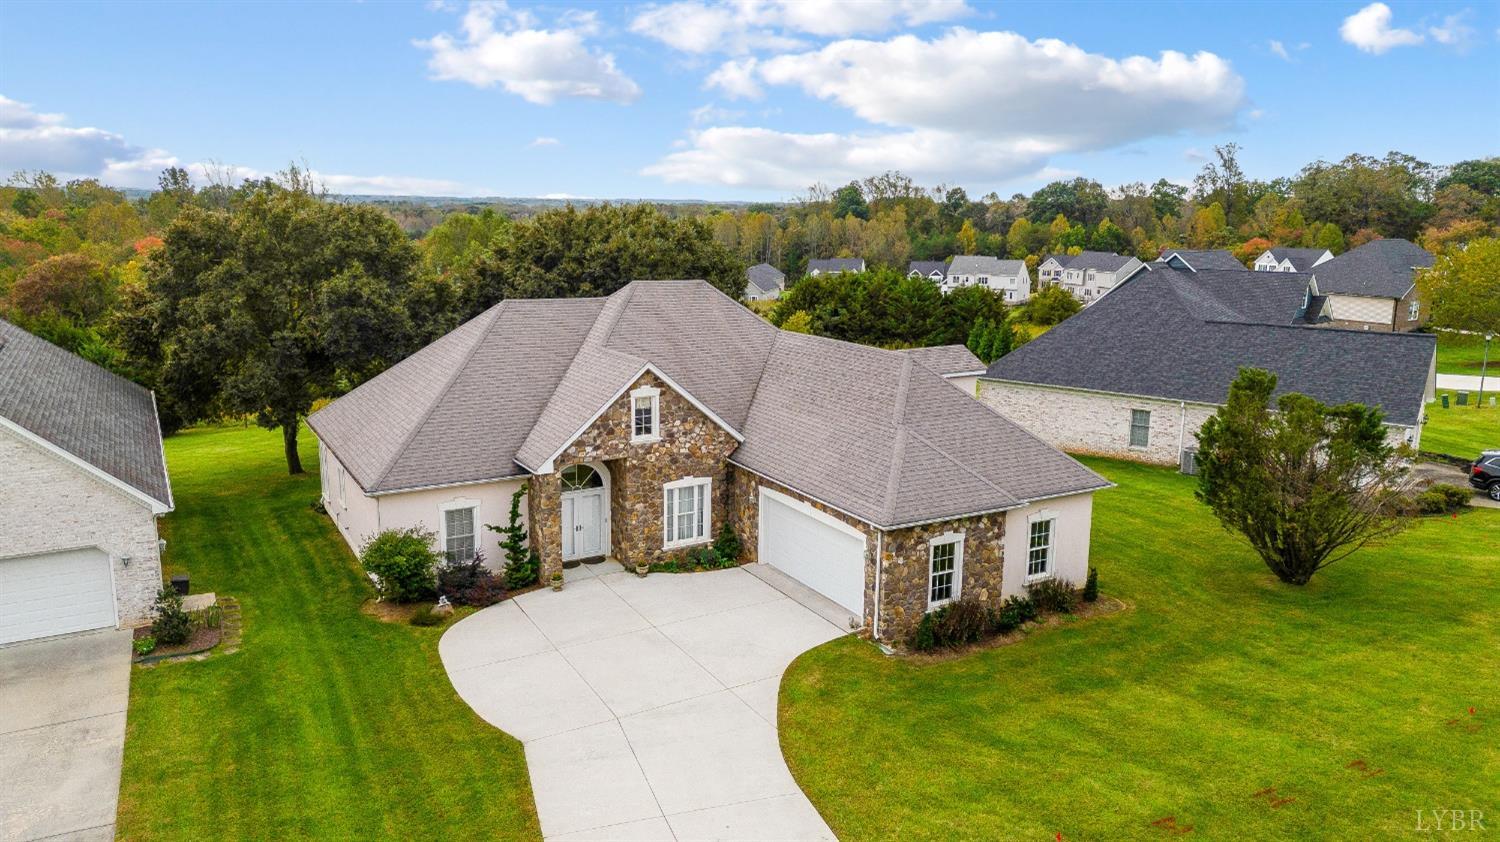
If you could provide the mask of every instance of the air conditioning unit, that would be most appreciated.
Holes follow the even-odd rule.
[[[1184,448],[1180,454],[1180,473],[1187,475],[1195,475],[1198,473],[1197,466],[1197,448]]]

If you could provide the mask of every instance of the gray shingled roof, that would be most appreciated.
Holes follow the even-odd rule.
[[[702,281],[636,281],[606,299],[505,301],[315,414],[308,422],[367,492],[378,493],[520,475],[526,465],[541,467],[650,363],[744,438],[732,459],[746,468],[872,523],[886,527],[1016,506],[1026,500],[1105,487],[1108,482],[948,385],[931,367],[968,353],[964,350],[889,351],[778,330]]]
[[[785,282],[785,275],[777,268],[767,263],[760,263],[746,269],[747,283],[763,292],[784,288]]]
[[[0,416],[132,488],[169,510],[173,506],[154,397],[150,391],[0,319]]]
[[[1063,268],[1111,272],[1116,271],[1131,261],[1131,257],[1111,253],[1095,251],[1083,251],[1076,255],[1067,257]],[[1061,262],[1062,257],[1058,256]]]
[[[1229,385],[1242,365],[1263,368],[1279,375],[1278,392],[1302,392],[1330,404],[1354,402],[1383,408],[1389,423],[1415,425],[1419,419],[1436,340],[1427,335],[1328,329],[1289,324],[1294,313],[1282,315],[1305,276],[1296,273],[1186,272],[1160,266],[1151,272],[1140,274],[1088,308],[992,364],[984,377],[991,379],[1213,404],[1225,402]]]
[[[1415,282],[1415,269],[1433,266],[1435,256],[1413,243],[1404,239],[1394,238],[1371,241],[1336,257],[1312,269],[1320,293],[1392,298],[1402,298]]]
[[[1020,275],[1025,266],[1024,261],[1018,260],[1003,260],[997,257],[981,255],[964,255],[953,257],[946,274],[951,275],[985,275],[999,277],[1011,277]]]
[[[1328,249],[1318,248],[1274,247],[1268,250],[1277,261],[1290,261],[1297,272],[1306,272],[1310,270],[1315,262],[1326,253]]]
[[[832,259],[809,259],[807,270],[809,274],[815,270],[825,274],[841,272],[853,272],[864,271],[864,261],[860,258],[834,258]]]
[[[944,276],[947,271],[947,265],[946,261],[909,261],[908,274],[917,273],[924,277],[929,277],[934,271]]]
[[[1163,251],[1160,261],[1166,261],[1174,255],[1185,261],[1191,270],[1196,271],[1216,270],[1231,271],[1248,271],[1247,267],[1226,250],[1196,250],[1175,249]]]
[[[945,376],[983,371],[985,367],[982,361],[963,345],[948,345],[906,349],[902,351],[936,373]]]
[[[1056,254],[1049,254],[1042,259],[1041,263],[1045,263],[1049,260],[1056,261],[1061,268],[1066,268],[1072,257],[1064,253],[1058,253]]]

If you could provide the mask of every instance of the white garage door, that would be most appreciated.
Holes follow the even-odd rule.
[[[812,588],[861,618],[864,614],[865,538],[856,530],[806,505],[763,487],[760,497],[759,560],[784,572]]]
[[[0,644],[117,625],[109,558],[99,549],[86,549],[5,560],[0,560]]]

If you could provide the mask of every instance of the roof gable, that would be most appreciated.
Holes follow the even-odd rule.
[[[1415,269],[1431,267],[1435,256],[1415,244],[1403,239],[1392,238],[1372,241],[1322,263],[1311,270],[1316,279],[1319,292],[1323,294],[1340,294],[1399,299],[1406,295],[1415,282]]]

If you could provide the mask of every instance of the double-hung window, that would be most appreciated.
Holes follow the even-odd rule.
[[[669,483],[664,486],[664,521],[663,526],[664,546],[668,548],[706,542],[711,528],[711,480],[707,478],[692,478]]]
[[[659,389],[643,387],[631,392],[632,442],[647,442],[659,440]]]
[[[1129,438],[1129,445],[1134,448],[1144,448],[1148,446],[1150,429],[1151,414],[1149,410],[1135,409],[1131,411]]]
[[[962,575],[963,535],[950,533],[934,538],[929,544],[929,588],[928,609],[931,610],[958,599],[961,593]]]
[[[476,550],[476,507],[469,505],[462,505],[443,509],[443,536],[445,557],[450,561],[461,562],[472,560]]]
[[[1029,528],[1027,567],[1027,581],[1050,575],[1055,533],[1055,518],[1049,517],[1030,521]]]

